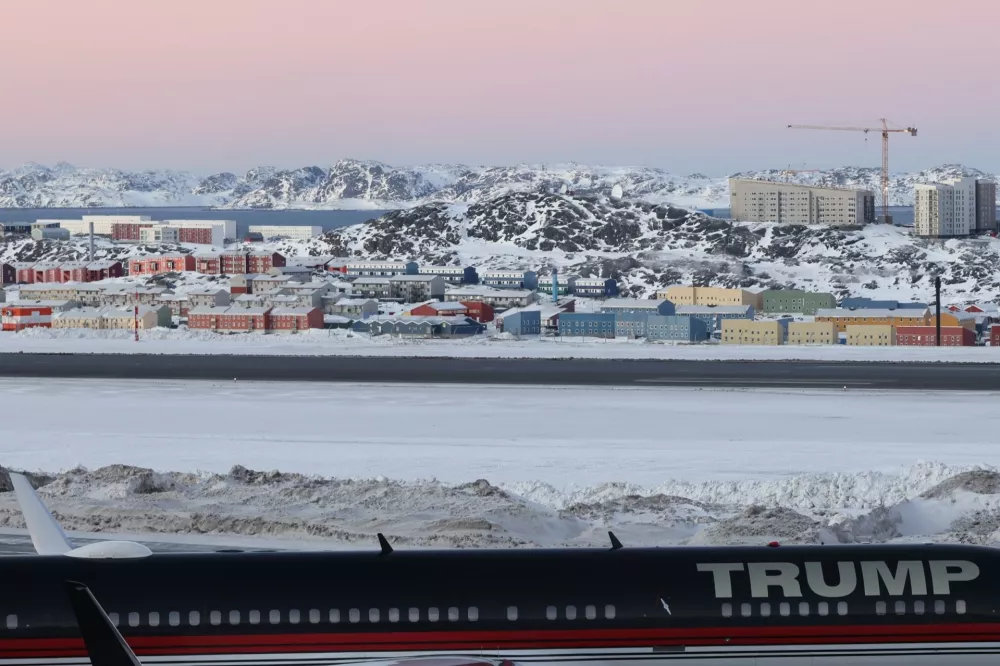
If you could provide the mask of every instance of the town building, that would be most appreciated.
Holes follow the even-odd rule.
[[[253,234],[259,234],[264,239],[289,239],[304,240],[317,237],[322,236],[324,232],[323,227],[314,225],[309,226],[301,225],[292,226],[276,225],[248,225],[248,233]]]
[[[911,327],[901,326],[896,328],[896,344],[900,346],[937,346],[937,330],[935,325],[920,327]],[[941,326],[941,346],[975,346],[977,339],[975,330],[960,326]]]
[[[34,275],[32,282],[38,283],[47,282],[62,282],[61,262],[47,261],[42,261],[34,264],[32,268]]]
[[[14,302],[9,304],[24,307],[41,307],[48,308],[54,313],[81,307],[81,304],[75,301],[63,300],[40,300],[20,298]]]
[[[20,298],[39,301],[72,301],[85,306],[99,306],[104,289],[99,286],[86,283],[68,282],[66,283],[42,283],[21,285],[19,289]]]
[[[793,314],[814,315],[818,309],[832,309],[837,307],[836,299],[833,294],[820,292],[811,292],[794,289],[783,289],[781,290],[766,290],[762,292],[763,310],[764,314]]]
[[[143,275],[154,275],[173,272],[179,272],[194,271],[196,267],[196,261],[194,256],[190,254],[176,253],[174,254],[154,254],[137,257],[129,260],[129,274],[134,276]]]
[[[666,299],[678,306],[752,306],[756,312],[763,308],[762,293],[739,289],[732,289],[713,287],[682,286],[678,285],[657,291],[656,297],[660,299]]]
[[[254,292],[267,290],[277,288],[282,288],[294,283],[303,281],[299,276],[289,275],[275,275],[259,274],[253,279],[254,288]]]
[[[339,315],[351,317],[355,319],[363,319],[378,314],[379,307],[377,300],[362,298],[352,298],[336,295],[331,295],[323,298],[324,306],[324,313],[332,315]]]
[[[409,316],[431,317],[436,316],[468,316],[469,312],[469,307],[460,302],[450,302],[430,301],[419,305],[409,310],[406,314]]]
[[[162,295],[173,292],[165,287],[139,287],[135,285],[116,285],[107,285],[99,296],[101,307],[118,308],[131,307],[137,304],[144,305],[156,305]]]
[[[61,312],[53,313],[51,323],[51,328],[66,329],[105,329],[104,311],[103,309],[91,307],[77,308]]]
[[[252,294],[255,281],[259,275],[256,274],[237,274],[230,277],[230,292],[233,296],[241,294]]]
[[[163,220],[162,225],[178,228],[179,243],[206,244],[218,246],[224,246],[227,240],[235,240],[237,236],[237,223],[233,220]]]
[[[905,309],[889,310],[867,309],[854,310],[832,309],[820,309],[815,312],[815,322],[834,322],[841,333],[845,332],[849,326],[925,326],[930,324],[931,317],[928,311]],[[941,321],[945,321],[944,316]]]
[[[279,333],[292,333],[304,330],[324,328],[324,316],[322,310],[317,307],[279,307],[271,310],[270,317],[270,330]]]
[[[158,224],[156,225],[139,227],[139,242],[144,244],[165,243],[180,243],[180,228]]]
[[[526,290],[532,291],[538,289],[538,279],[536,271],[492,270],[480,273],[480,281],[483,286],[499,289]]]
[[[852,346],[895,346],[897,335],[895,326],[887,324],[853,324],[846,327],[847,345]]]
[[[614,338],[616,334],[616,315],[612,312],[588,313],[562,313],[559,318],[559,336],[610,338]]]
[[[646,320],[646,339],[651,341],[700,342],[706,340],[709,336],[709,330],[704,320],[695,317],[679,315],[649,315]]]
[[[267,273],[273,269],[278,268],[282,268],[286,266],[286,257],[280,253],[276,252],[260,251],[262,252],[249,252],[248,257],[247,270],[242,272],[257,273]],[[298,267],[300,270],[294,272],[301,272],[307,275],[311,274],[311,270],[304,267]]]
[[[374,299],[387,300],[391,298],[392,290],[389,277],[358,277],[352,284],[353,290],[359,297]]]
[[[359,261],[355,260],[345,264],[344,269],[345,274],[350,277],[386,277],[398,275],[418,275],[419,267],[416,262],[386,261]]]
[[[15,272],[15,282],[19,284],[30,284],[34,283],[34,266],[36,262],[13,262],[11,265]]]
[[[675,304],[669,300],[653,299],[611,298],[602,303],[600,309],[601,313],[622,314],[627,313],[649,315],[653,314],[666,315],[675,315]]]
[[[990,344],[991,347],[1000,347],[1000,323],[991,325],[989,330],[989,334]]]
[[[162,293],[155,297],[153,301],[154,306],[165,305],[171,312],[172,316],[180,318],[186,318],[190,309],[190,303],[186,295],[170,293]]]
[[[749,179],[729,178],[731,219],[742,221],[805,225],[821,224],[835,226],[861,226],[875,222],[874,192],[867,190],[814,186]]]
[[[4,262],[0,262],[0,286],[16,282],[17,272],[12,264]]]
[[[540,309],[526,308],[509,310],[496,319],[496,328],[497,332],[509,333],[516,336],[533,335],[540,335],[542,331],[541,313]]]
[[[484,324],[494,321],[495,317],[495,312],[493,306],[487,303],[480,301],[473,301],[461,301],[460,303],[466,307],[468,316],[478,322]]]
[[[840,304],[840,308],[845,309],[882,309],[886,310],[907,309],[927,310],[929,306],[925,303],[907,302],[901,302],[893,300],[876,300],[868,298],[858,297],[850,297],[842,300]]]
[[[963,327],[971,330],[975,330],[977,317],[976,313],[961,312],[951,312],[943,310],[941,314],[941,327],[950,327],[954,326]],[[934,313],[928,312],[928,317],[927,325],[936,327],[937,323],[937,318]]]
[[[123,277],[125,273],[124,265],[119,261],[115,260],[99,260],[88,263],[87,267],[88,273],[88,281],[93,282],[113,278]]]
[[[480,281],[475,267],[445,266],[421,265],[418,270],[418,275],[435,275],[441,277],[447,285],[476,284]]]
[[[224,289],[213,287],[202,287],[188,290],[186,295],[191,308],[214,307],[225,307],[230,305],[231,298],[229,292]]]
[[[755,321],[744,319],[726,319],[722,321],[721,334],[721,342],[725,344],[746,345],[766,345],[771,346],[785,344],[787,330],[785,325],[778,321],[770,320]]]
[[[249,262],[249,251],[245,250],[227,250],[219,254],[220,266],[221,274],[232,275],[246,274],[252,272],[248,270]]]
[[[836,323],[828,321],[812,322],[789,322],[788,327],[787,345],[830,345],[839,343],[839,334]]]
[[[70,240],[70,231],[59,227],[46,227],[37,225],[33,225],[31,231],[31,238],[36,241],[47,240]]]
[[[40,327],[45,328],[51,328],[53,311],[51,306],[26,303],[4,305],[0,310],[0,327],[3,331],[18,332],[30,328]]]
[[[482,302],[490,305],[497,309],[505,309],[513,307],[523,307],[529,305],[533,300],[535,294],[531,291],[520,289],[501,289],[485,286],[467,286],[445,288],[445,300],[465,303],[472,302]]]
[[[110,308],[102,311],[103,328],[131,330],[135,328],[137,319],[139,329],[150,329],[160,327],[170,327],[172,323],[172,314],[169,306],[162,305],[138,305],[138,315],[135,307],[125,308]]]
[[[540,295],[549,296],[553,295],[553,279],[556,279],[556,294],[564,296],[574,293],[576,282],[579,276],[556,273],[555,275],[551,274],[537,277],[537,290]]]
[[[0,238],[5,238],[23,235],[30,235],[33,223],[25,221],[10,221],[8,222],[0,222]]]
[[[981,231],[996,231],[996,203],[995,184],[988,181],[980,181],[971,177],[963,177],[939,183],[919,184],[915,186],[914,199],[914,231],[919,236],[937,238],[969,235]]]
[[[203,274],[213,275],[217,275],[221,274],[221,260],[220,255],[216,253],[203,252],[194,254],[196,265],[196,271]]]
[[[366,320],[354,322],[352,327],[354,331],[374,335],[392,335],[402,337],[437,338],[467,337],[480,334],[485,330],[485,326],[467,317],[373,317]]]
[[[579,296],[595,298],[607,298],[617,296],[619,292],[618,284],[616,280],[611,278],[587,277],[578,277],[575,281],[573,289],[573,293]]]
[[[306,282],[311,281],[313,270],[307,267],[299,265],[286,266],[274,266],[265,272],[267,275],[278,276],[289,276],[294,278],[299,281]]]
[[[405,303],[417,303],[431,299],[444,299],[446,284],[441,276],[431,275],[396,275],[388,278],[390,286],[390,298]]]
[[[188,314],[188,328],[196,330],[209,330],[230,333],[245,332],[266,333],[270,326],[270,308],[251,308],[230,307],[226,308],[192,308]]]
[[[722,330],[722,321],[727,320],[753,320],[755,316],[754,306],[750,305],[721,305],[717,306],[703,305],[683,305],[675,308],[674,314],[681,316],[689,316],[700,320],[704,323],[709,334]]]

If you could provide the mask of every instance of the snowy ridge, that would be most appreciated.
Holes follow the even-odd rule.
[[[729,206],[728,176],[676,175],[659,168],[620,166],[591,166],[572,164],[493,166],[438,165],[392,166],[374,161],[346,159],[329,166],[310,165],[286,170],[262,165],[241,175],[231,172],[204,174],[167,170],[124,171],[117,169],[80,168],[62,162],[52,167],[31,163],[9,170],[0,170],[0,207],[28,208],[42,207],[218,206],[227,208],[286,209],[350,209],[405,208],[436,202],[471,204],[486,201],[513,192],[545,191],[610,196],[619,188],[624,196],[658,204],[666,203],[694,208],[724,208]],[[913,185],[964,175],[996,179],[976,169],[955,165],[945,165],[916,173],[891,175],[890,205],[911,205]],[[789,181],[880,190],[880,170],[874,167],[845,167],[817,173],[800,173],[789,176]],[[734,174],[746,178],[785,179],[780,169]]]
[[[460,547],[503,546],[603,545],[610,527],[629,545],[762,543],[775,538],[787,543],[899,542],[917,539],[992,544],[1000,538],[1000,474],[991,468],[956,468],[934,463],[920,463],[899,472],[796,476],[772,481],[683,483],[672,481],[654,489],[616,483],[561,491],[543,483],[495,485],[484,479],[451,485],[433,480],[404,482],[386,479],[335,479],[233,467],[227,474],[164,472],[122,465],[30,475],[65,527],[74,531],[247,536],[327,542],[331,545],[372,542],[373,531],[383,531],[403,545]],[[0,493],[0,527],[24,526],[11,492]]]

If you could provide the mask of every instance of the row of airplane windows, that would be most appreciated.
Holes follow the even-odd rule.
[[[264,615],[258,610],[246,611],[245,620],[251,625],[267,624],[276,625],[285,623],[294,625],[299,623],[320,624],[323,620],[323,612],[316,608],[304,612],[294,608],[284,613],[280,610],[270,610]],[[457,607],[449,607],[442,613],[438,607],[429,607],[423,615],[420,608],[408,608],[406,614],[406,620],[412,623],[420,622],[422,617],[431,622],[439,622],[444,615],[449,622],[464,620],[475,622],[479,620],[479,608],[470,606],[464,611]],[[598,606],[588,604],[580,609],[572,604],[560,609],[555,606],[547,606],[545,615],[548,620],[564,619],[569,620],[581,619],[594,620],[598,618]],[[225,615],[220,611],[209,611],[207,621],[212,626],[219,626],[225,623],[232,626],[240,625],[244,620],[244,614],[238,610],[230,610]],[[389,608],[384,615],[380,609],[370,608],[365,615],[368,623],[377,623],[384,620],[393,623],[401,622],[402,615],[399,608]],[[143,615],[137,612],[126,613],[124,620],[130,628],[143,626]],[[178,611],[167,612],[165,619],[168,626],[176,627],[182,625],[182,613]],[[160,627],[163,620],[160,612],[152,611],[145,617],[147,627]],[[193,610],[186,613],[187,626],[200,626],[203,620],[201,612]],[[363,615],[362,609],[352,608],[346,612],[346,621],[350,623],[361,623]],[[342,616],[340,609],[330,609],[326,615],[328,623],[341,624]],[[615,605],[604,605],[602,616],[606,619],[616,619]],[[510,621],[518,620],[518,607],[509,605],[506,609],[506,618]],[[108,615],[115,627],[121,626],[122,618],[119,613],[113,612]],[[17,629],[17,616],[10,614],[7,618],[7,629]]]
[[[911,614],[922,615],[928,610],[924,600],[915,600],[912,605]],[[815,609],[818,616],[828,616],[831,612],[831,605],[827,602],[818,602]],[[907,602],[898,600],[893,603],[893,612],[898,615],[907,615]],[[936,599],[933,603],[933,613],[940,615],[945,614],[947,610],[946,601]],[[785,617],[792,615],[792,605],[787,602],[780,602],[777,609],[780,616]],[[741,603],[739,607],[739,614],[743,617],[753,617],[753,605],[749,603]],[[798,602],[798,616],[810,616],[812,609],[811,604],[807,602]],[[762,602],[759,606],[759,617],[769,617],[772,613],[772,605],[768,602]],[[734,604],[724,603],[721,608],[722,617],[734,617]],[[837,615],[844,616],[848,615],[848,605],[846,601],[837,602],[835,610]],[[876,601],[875,608],[877,615],[886,615],[888,611],[888,605],[886,601]],[[965,600],[956,600],[954,612],[961,615],[966,613],[967,608]]]

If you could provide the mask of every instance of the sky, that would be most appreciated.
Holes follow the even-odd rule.
[[[947,11],[934,11],[910,0],[616,0],[172,0],[166,3],[125,0],[4,0],[1,4],[0,169],[31,161],[101,167],[240,171],[261,164],[289,167],[332,163],[341,158],[373,159],[400,165],[440,162],[475,164],[566,162],[656,166],[681,174],[725,175],[739,170],[881,165],[879,134],[786,129],[788,124],[875,126],[883,116],[899,127],[916,126],[919,136],[891,135],[890,169],[908,172],[950,162],[1000,172],[996,40],[1000,3],[995,0],[950,0]]]

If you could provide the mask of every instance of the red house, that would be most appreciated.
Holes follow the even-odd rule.
[[[58,283],[62,282],[62,277],[61,264],[57,262],[38,262],[32,267],[33,275],[32,283]]]
[[[310,329],[322,329],[324,325],[324,314],[319,308],[299,307],[290,307],[288,308],[274,308],[270,314],[270,330],[277,332],[292,332]]]
[[[124,268],[121,262],[110,260],[90,262],[87,266],[88,276],[88,281],[96,281],[111,278],[124,276]]]
[[[249,258],[249,252],[243,251],[227,251],[220,254],[222,273],[230,275],[245,274],[248,272]]]
[[[182,243],[207,244],[212,244],[213,240],[212,228],[180,226],[178,228],[178,241]]]
[[[188,316],[188,328],[199,330],[211,330],[219,332],[254,332],[265,333],[270,327],[270,308],[251,308],[231,307],[225,308],[197,307],[189,309]]]
[[[85,262],[69,262],[61,265],[60,269],[61,273],[60,282],[88,282],[90,275]]]
[[[902,326],[897,328],[897,346],[936,346],[936,326]],[[941,346],[976,346],[976,334],[974,330],[958,326],[941,326]]]
[[[112,232],[111,236],[113,240],[132,241],[140,241],[140,229],[155,226],[153,221],[136,223],[112,222]]]
[[[15,278],[17,283],[24,284],[30,284],[34,283],[34,263],[30,262],[17,262],[13,264],[15,272]]]
[[[0,285],[8,284],[16,282],[17,271],[13,265],[9,263],[0,263]]]
[[[249,254],[247,273],[266,273],[271,269],[275,267],[282,267],[286,266],[286,260],[284,256],[279,253],[273,252],[253,252]]]
[[[484,323],[493,322],[495,315],[494,308],[491,304],[475,301],[466,301],[460,303],[468,308],[468,315],[480,323]]]
[[[423,304],[412,309],[408,312],[412,316],[464,316],[469,315],[469,309],[468,305],[458,302],[432,302]]]
[[[203,274],[218,275],[221,271],[221,263],[220,256],[216,254],[204,253],[199,253],[194,256],[196,263],[196,271]]]
[[[990,328],[990,338],[991,346],[996,347],[1000,346],[1000,324],[993,324]]]
[[[0,309],[1,330],[17,332],[29,328],[39,327],[46,328],[51,328],[52,310],[50,306],[30,305],[11,305]]]
[[[188,254],[176,254],[148,255],[129,260],[129,275],[153,275],[172,272],[195,271],[195,257]]]

